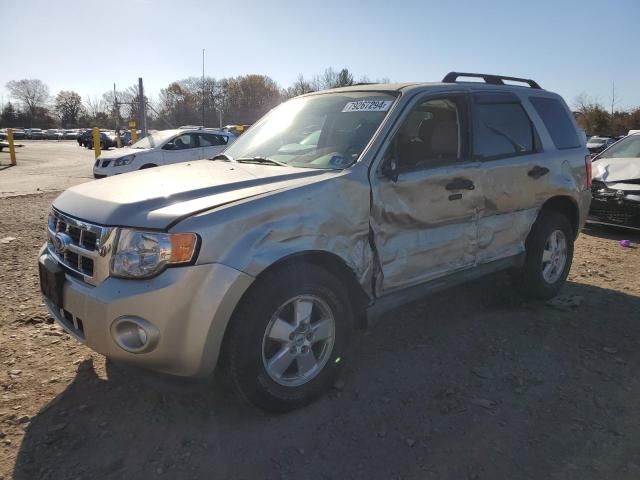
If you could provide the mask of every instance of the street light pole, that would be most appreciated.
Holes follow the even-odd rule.
[[[202,125],[204,128],[205,124],[205,50],[203,47],[202,52]]]

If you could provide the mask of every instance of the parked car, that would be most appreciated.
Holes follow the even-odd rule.
[[[251,125],[247,125],[241,124],[243,125],[226,125],[226,126],[222,128],[222,130],[231,132],[237,135],[238,136],[245,132],[250,126]]]
[[[78,143],[80,147],[86,147],[88,144],[88,139],[92,137],[93,133],[92,129],[84,129],[86,130],[82,131],[78,134],[76,138]]]
[[[130,146],[132,143],[132,139],[131,132],[130,130],[126,130],[122,132],[121,137],[122,146]],[[142,132],[141,130],[137,130],[137,138],[141,138],[142,136]]]
[[[640,229],[640,133],[627,136],[595,158],[593,162],[593,170],[592,201],[588,220],[598,223]]]
[[[159,131],[140,140],[129,148],[124,148],[117,151],[103,153],[95,162],[93,171],[95,179],[122,173],[164,165],[213,157],[221,152],[237,138],[231,133],[213,129],[183,128],[181,129]]]
[[[25,130],[20,128],[13,128],[13,136],[15,140],[21,139],[25,139],[26,137]]]
[[[117,145],[117,137],[114,131],[100,131],[100,149],[106,150]],[[85,142],[86,144],[86,148],[93,149],[94,140],[93,135],[92,133]]]
[[[43,130],[39,128],[31,128],[33,129],[29,129],[28,136],[29,139],[36,140],[43,139],[45,138],[45,134]]]
[[[303,95],[274,108],[213,160],[184,162],[74,186],[55,199],[48,225],[49,241],[41,250],[39,260],[41,285],[50,314],[71,334],[96,351],[113,358],[181,376],[211,375],[216,366],[243,398],[268,411],[286,411],[309,403],[335,382],[341,367],[354,352],[350,342],[353,331],[395,305],[494,271],[510,270],[515,285],[528,296],[545,299],[555,296],[565,283],[572,261],[574,241],[585,221],[590,201],[591,163],[574,119],[562,98],[530,80],[519,80],[530,87],[503,84],[512,77],[450,73],[442,83],[362,85]],[[171,153],[181,135],[204,135],[204,131],[160,132],[136,145]],[[296,156],[280,148],[307,137],[321,124],[317,146]],[[456,81],[461,76],[480,76],[487,84]],[[127,162],[137,169],[145,164],[138,154]]]
[[[615,142],[615,140],[611,138],[607,137],[603,137],[593,136],[588,139],[587,144],[588,151],[592,154],[597,154],[603,151]]]
[[[72,139],[76,139],[79,132],[80,131],[72,129],[68,129],[63,132],[63,139],[67,140]]]

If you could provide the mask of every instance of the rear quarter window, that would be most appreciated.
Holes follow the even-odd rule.
[[[558,99],[539,97],[530,97],[529,99],[534,108],[542,120],[551,137],[554,144],[557,149],[565,149],[576,148],[581,146],[576,129],[570,119],[567,111]]]

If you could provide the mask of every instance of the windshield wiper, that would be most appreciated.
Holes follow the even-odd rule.
[[[271,164],[269,165],[283,166],[288,167],[289,165],[285,163],[265,157],[256,156],[254,157],[246,158],[242,158],[236,159],[237,162],[244,163]]]
[[[222,160],[232,162],[234,162],[233,158],[230,156],[226,154],[222,153],[220,153],[211,158],[211,160]]]

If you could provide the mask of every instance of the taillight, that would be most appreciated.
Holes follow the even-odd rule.
[[[586,183],[586,188],[590,189],[592,185],[592,159],[591,155],[586,155],[585,157],[585,161]]]

